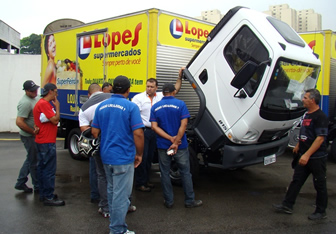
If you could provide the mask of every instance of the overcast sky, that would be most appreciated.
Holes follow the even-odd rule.
[[[334,16],[335,12],[336,4],[335,0],[234,0],[172,0],[84,0],[79,1],[73,0],[59,0],[55,1],[37,0],[6,0],[1,2],[1,8],[0,19],[16,30],[21,34],[21,38],[29,36],[33,33],[38,34],[42,34],[45,27],[52,21],[63,18],[70,18],[79,20],[86,23],[108,18],[151,8],[156,8],[192,17],[200,16],[202,11],[217,9],[224,15],[230,9],[236,6],[243,6],[260,11],[264,11],[268,10],[270,5],[288,4],[290,8],[297,10],[312,9],[317,13],[322,14],[322,29],[330,29],[336,32],[336,21]]]

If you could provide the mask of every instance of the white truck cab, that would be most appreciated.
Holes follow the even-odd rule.
[[[276,161],[276,157],[282,154],[288,145],[288,133],[299,121],[305,111],[301,101],[302,96],[305,90],[315,87],[320,68],[320,61],[310,48],[292,28],[285,23],[265,14],[243,7],[237,7],[230,10],[209,34],[207,41],[194,56],[185,69],[185,77],[192,85],[199,98],[199,109],[191,125],[191,136],[195,135],[194,140],[191,144],[196,153],[202,153],[204,163],[208,165],[212,164],[224,168],[237,168],[259,163],[269,164]]]

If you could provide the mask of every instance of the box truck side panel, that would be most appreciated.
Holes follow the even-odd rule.
[[[132,86],[132,92],[142,92],[145,88],[145,80],[147,76],[148,42],[148,33],[149,21],[148,13],[143,13],[90,24],[60,32],[54,34],[56,46],[56,54],[54,61],[56,69],[54,70],[56,78],[55,81],[59,91],[59,97],[61,104],[61,113],[65,118],[68,116],[76,116],[81,105],[80,96],[74,97],[75,90],[82,90],[86,91],[91,83],[97,83],[101,85],[105,81],[112,83],[114,78],[119,75],[124,75],[130,78]],[[107,29],[106,34],[90,35],[80,38],[79,42],[76,41],[76,35],[85,32],[89,32],[101,29]],[[42,63],[42,82],[43,84],[48,62],[47,54],[43,54]],[[76,53],[78,45],[78,65],[76,65]],[[44,39],[48,36],[44,36]]]
[[[205,42],[209,33],[214,26],[214,24],[208,23],[179,15],[162,11],[158,16],[159,28],[158,26],[157,61],[156,74],[159,84],[159,90],[161,90],[163,84],[167,82],[175,83],[178,76],[178,72],[181,67],[187,65],[187,64],[196,52]],[[177,98],[181,99],[185,102],[192,117],[193,118],[199,110],[199,102],[198,97],[193,89],[188,82],[183,82],[180,92],[177,94]]]

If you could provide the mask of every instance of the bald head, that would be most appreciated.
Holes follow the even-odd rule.
[[[100,91],[102,90],[99,84],[95,83],[93,83],[89,86],[88,90],[88,94],[89,96],[96,92]]]

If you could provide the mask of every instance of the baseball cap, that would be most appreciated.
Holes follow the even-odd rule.
[[[46,96],[50,90],[58,89],[56,88],[58,87],[54,84],[52,83],[48,83],[44,86],[43,91],[41,94],[42,97]]]
[[[167,83],[163,85],[162,92],[165,93],[170,93],[176,90],[174,84],[171,83]]]
[[[37,85],[33,82],[35,81],[29,80],[28,80],[24,82],[23,86],[23,90],[34,91],[36,91],[40,86]]]
[[[125,93],[130,86],[131,86],[130,83],[129,79],[125,76],[119,75],[121,76],[117,76],[114,80],[113,83],[113,91],[116,93]]]

